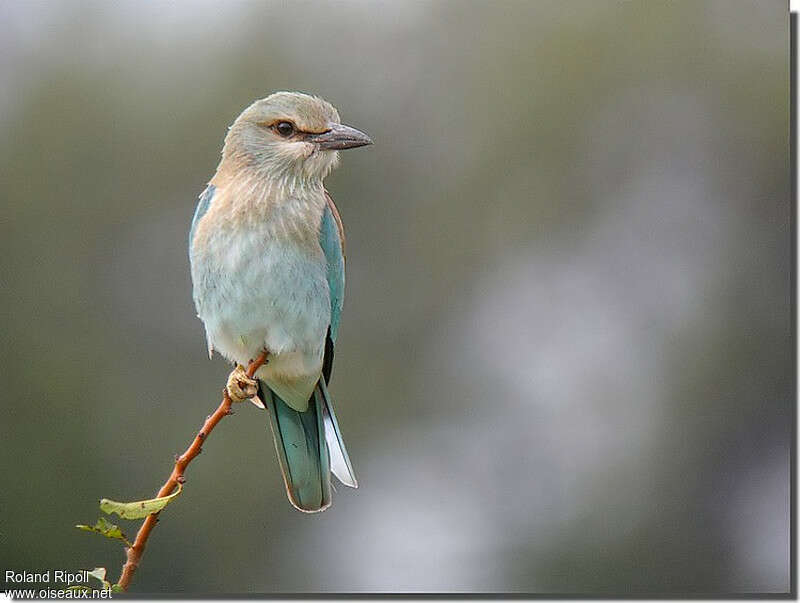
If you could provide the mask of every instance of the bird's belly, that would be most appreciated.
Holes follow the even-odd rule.
[[[192,267],[195,300],[199,316],[205,325],[209,344],[231,361],[245,364],[266,348],[270,355],[269,372],[287,378],[318,373],[321,367],[325,337],[330,320],[330,299],[324,260],[310,250],[281,241],[270,240],[266,233],[255,232],[207,245],[202,254],[193,254]]]

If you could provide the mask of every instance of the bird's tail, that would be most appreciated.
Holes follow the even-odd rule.
[[[331,504],[331,470],[346,485],[357,488],[357,483],[340,433],[324,378],[322,375],[312,394],[306,411],[300,412],[290,407],[262,381],[260,385],[260,396],[267,407],[274,441],[289,500],[299,511],[314,512],[325,510]]]

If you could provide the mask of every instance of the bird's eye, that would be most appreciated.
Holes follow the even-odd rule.
[[[286,138],[290,136],[294,133],[294,127],[292,123],[285,121],[281,121],[283,122],[278,122],[275,126],[276,131],[283,137]]]

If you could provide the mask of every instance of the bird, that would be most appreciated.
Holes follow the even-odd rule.
[[[368,134],[342,123],[337,108],[321,98],[304,93],[280,91],[251,103],[228,128],[217,170],[199,198],[189,232],[189,254],[193,296],[198,316],[204,324],[209,356],[216,351],[236,366],[239,377],[250,384],[243,396],[266,408],[288,499],[297,510],[310,513],[324,510],[331,505],[331,472],[344,485],[355,488],[359,485],[341,435],[328,388],[343,304],[345,276],[345,238],[341,217],[322,181],[339,164],[339,151],[373,144]],[[249,381],[242,367],[263,353],[266,360]]]

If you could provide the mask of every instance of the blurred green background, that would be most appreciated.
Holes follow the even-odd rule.
[[[185,495],[165,511],[131,589],[135,592],[238,593],[379,591],[585,593],[787,592],[789,585],[789,460],[792,413],[793,338],[790,319],[789,40],[786,2],[675,1],[133,2],[0,2],[0,167],[3,185],[0,242],[3,401],[0,571],[107,567],[115,578],[124,557],[115,544],[71,527],[97,518],[99,497],[133,500],[153,495],[207,413],[215,407],[229,367],[218,357],[210,361],[191,297],[186,241],[196,199],[216,167],[226,128],[248,103],[281,88],[315,93],[337,105],[344,121],[369,132],[375,146],[342,154],[342,166],[327,181],[349,233],[347,295],[332,388],[361,489],[338,488],[332,509],[312,517],[295,512],[286,500],[265,416],[248,404],[222,423],[189,471]]]

